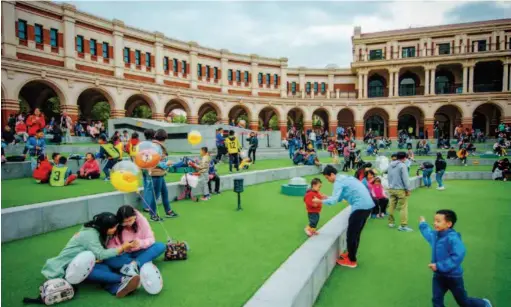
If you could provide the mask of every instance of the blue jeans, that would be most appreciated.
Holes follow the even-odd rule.
[[[148,175],[147,171],[143,170],[142,172],[143,176],[143,186],[144,190],[143,195],[143,203],[142,205],[144,209],[146,209],[144,208],[150,209],[151,200],[154,198],[153,191],[153,184],[152,177]]]
[[[447,291],[451,291],[452,294],[456,301],[459,306],[468,307],[483,307],[487,306],[486,302],[481,299],[468,297],[467,293],[464,287],[463,277],[450,277],[442,276],[435,274],[433,277],[433,281],[432,285],[433,289],[433,297],[432,301],[434,307],[444,307],[444,296]]]
[[[151,215],[155,215],[157,213],[156,204],[156,200],[160,197],[160,193],[161,194],[163,206],[164,206],[165,212],[168,212],[172,210],[170,206],[170,203],[168,195],[168,189],[166,185],[165,179],[164,175],[159,177],[153,176],[152,178],[152,182],[154,189],[154,194],[150,193],[151,194],[151,202],[149,202],[150,207],[151,211]]]
[[[103,262],[111,268],[117,271],[121,269],[123,265],[131,263],[132,261],[136,261],[138,267],[141,268],[145,263],[150,262],[157,258],[165,252],[166,247],[164,243],[156,242],[146,249],[142,249],[134,252],[128,253],[124,253],[115,257],[107,259]]]
[[[295,150],[295,146],[293,145],[289,145],[289,155],[290,159],[293,159],[294,154]]]
[[[120,274],[113,271],[107,264],[103,263],[96,263],[93,269],[89,275],[86,280],[95,283],[99,283],[103,285],[107,291],[114,295],[116,294],[119,288],[123,275]]]
[[[229,171],[232,172],[232,166],[235,165],[237,171],[238,169],[239,171],[239,167],[240,161],[239,154],[229,154]]]
[[[436,180],[438,184],[438,187],[443,187],[443,176],[445,172],[445,170],[442,170],[436,173]]]
[[[423,180],[424,184],[426,187],[430,187],[432,183],[431,180],[431,175],[433,170],[431,169],[424,169],[423,172]]]
[[[109,160],[108,160],[103,169],[103,170],[105,174],[106,178],[110,178],[110,171],[113,167],[118,161],[118,159],[111,159]]]

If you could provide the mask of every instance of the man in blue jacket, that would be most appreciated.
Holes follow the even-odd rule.
[[[323,175],[329,182],[334,184],[332,196],[326,199],[322,200],[316,198],[312,201],[316,203],[321,203],[325,205],[332,205],[345,200],[351,205],[351,214],[349,218],[349,223],[347,231],[347,252],[341,254],[337,263],[342,266],[353,268],[357,267],[357,252],[360,242],[361,233],[370,214],[374,206],[374,202],[371,197],[367,188],[358,180],[352,176],[338,175],[336,168],[331,165],[327,165],[323,171]]]
[[[27,141],[25,148],[24,153],[28,153],[28,154],[31,159],[31,164],[32,172],[37,166],[37,157],[40,155],[45,155],[46,144],[43,131],[39,129],[38,131],[37,129],[35,136],[30,136]]]
[[[427,266],[434,272],[433,279],[433,307],[444,307],[444,297],[446,292],[450,291],[459,306],[490,307],[492,306],[488,299],[472,298],[468,296],[464,286],[463,275],[463,271],[461,264],[467,251],[461,239],[461,235],[453,229],[457,219],[456,213],[451,210],[440,210],[436,212],[434,220],[434,230],[427,224],[424,217],[420,217],[420,222],[419,227],[422,235],[428,242],[432,248],[432,258],[431,263]]]
[[[215,159],[218,163],[221,159],[224,154],[225,156],[226,151],[225,144],[225,139],[223,135],[223,130],[222,128],[218,128],[216,131],[216,140],[217,154],[215,158]]]

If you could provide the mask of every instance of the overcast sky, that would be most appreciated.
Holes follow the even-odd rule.
[[[362,26],[362,33],[386,30],[503,18],[511,18],[511,1],[485,2],[418,2],[414,1],[400,2],[283,2],[169,2],[138,1],[126,2],[122,1],[82,2],[71,2],[80,10],[109,19],[117,18],[129,25],[149,31],[160,31],[169,37],[187,41],[195,41],[204,46],[219,49],[224,48],[236,53],[257,54],[269,57],[288,57],[291,68],[301,66],[322,68],[329,64],[335,64],[341,67],[349,67],[352,56],[351,36],[355,25]]]

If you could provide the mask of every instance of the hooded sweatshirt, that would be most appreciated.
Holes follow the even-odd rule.
[[[435,263],[437,267],[437,271],[433,274],[438,275],[452,277],[461,277],[463,274],[463,270],[461,264],[466,253],[466,250],[461,239],[461,235],[452,228],[442,231],[435,231],[425,222],[421,222],[419,226],[422,235],[428,242],[432,248],[432,254],[431,263]]]
[[[391,161],[388,171],[388,175],[389,189],[404,190],[410,191],[408,169],[404,162],[399,160]]]

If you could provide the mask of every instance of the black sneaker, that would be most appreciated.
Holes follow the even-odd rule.
[[[152,216],[150,217],[151,221],[158,222],[163,221],[163,219],[157,215]]]
[[[178,214],[173,211],[168,211],[170,212],[166,212],[166,217],[169,218],[174,218],[179,216]]]

